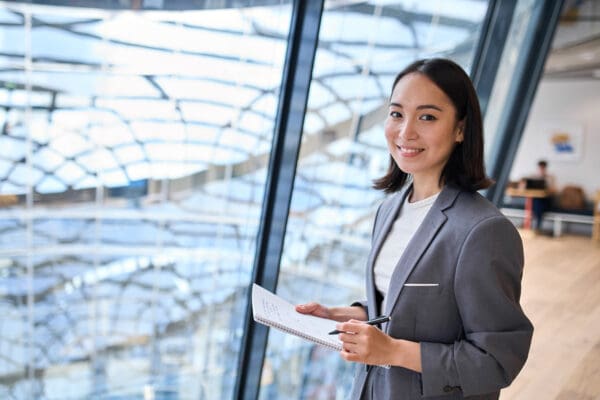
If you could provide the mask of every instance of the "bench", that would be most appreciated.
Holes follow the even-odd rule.
[[[548,221],[552,223],[554,237],[558,237],[562,235],[563,231],[563,224],[570,224],[568,223],[589,225],[591,235],[591,230],[594,220],[593,215],[569,213],[567,212],[549,211],[544,213],[543,221]],[[518,208],[513,208],[505,207],[500,210],[506,217],[516,219],[524,220],[525,216],[525,210]]]

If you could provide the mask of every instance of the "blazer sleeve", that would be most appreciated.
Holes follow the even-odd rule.
[[[524,258],[521,238],[511,222],[502,216],[492,216],[478,223],[466,237],[458,256],[454,285],[455,296],[463,325],[463,337],[451,344],[421,342],[423,396],[445,395],[449,390],[462,390],[464,396],[496,392],[509,385],[519,372],[527,359],[534,328],[519,305]]]

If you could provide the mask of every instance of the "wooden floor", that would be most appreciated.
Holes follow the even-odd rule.
[[[502,390],[501,400],[600,400],[600,242],[594,243],[586,236],[564,236],[557,238],[533,235],[525,230],[522,234],[525,248],[525,267],[523,281],[522,304],[525,311],[532,321],[535,328],[529,359],[521,373],[509,388]]]

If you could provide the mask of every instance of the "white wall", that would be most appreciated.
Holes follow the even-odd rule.
[[[580,185],[584,190],[588,199],[592,199],[596,191],[600,189],[600,80],[542,80],[536,94],[521,142],[510,175],[510,180],[517,180],[524,176],[535,173],[537,161],[542,158],[548,160],[548,169],[555,177],[558,190],[568,184]],[[553,127],[572,127],[573,131],[580,128],[583,133],[583,143],[580,159],[575,161],[556,160],[549,148],[549,136]]]

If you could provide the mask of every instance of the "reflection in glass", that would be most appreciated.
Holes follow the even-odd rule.
[[[364,268],[369,249],[373,215],[383,195],[371,189],[372,180],[383,175],[389,159],[382,131],[393,77],[414,59],[437,56],[450,57],[469,70],[487,7],[486,1],[462,1],[458,2],[364,1],[341,6],[336,2],[328,2],[322,19],[319,42],[311,85],[303,139],[286,235],[277,293],[293,302],[318,301],[326,305],[348,305],[364,297]],[[263,372],[260,399],[344,399],[352,387],[353,365],[342,361],[337,353],[314,346],[300,339],[271,330]]]
[[[0,313],[0,399],[71,399],[94,398],[177,399],[225,399],[233,396],[246,295],[253,258],[291,14],[290,1],[256,2],[236,2],[237,8],[176,11],[142,11],[102,10],[107,1],[97,1],[98,8],[39,5],[34,2],[3,2],[0,6],[0,123]]]

